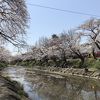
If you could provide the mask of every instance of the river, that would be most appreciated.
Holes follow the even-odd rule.
[[[100,100],[100,81],[93,80],[85,78],[75,77],[63,77],[59,75],[60,76],[54,75],[44,74],[37,71],[35,71],[31,68],[24,68],[20,66],[16,66],[18,67],[9,67],[4,69],[3,71],[3,75],[11,78],[11,80],[14,80],[18,82],[23,86],[24,90],[28,95],[30,99],[31,100]]]

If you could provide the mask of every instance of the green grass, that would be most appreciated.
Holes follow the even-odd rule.
[[[80,62],[81,62],[80,59],[71,59],[69,62],[71,63],[69,64],[75,68],[79,68]]]
[[[54,66],[63,67],[62,64],[63,66],[63,61],[59,61],[55,62],[53,60],[49,60],[47,64],[47,62],[43,62],[36,60],[38,61],[32,60],[28,61],[24,61],[17,63],[20,65],[29,67],[38,66],[45,67],[50,66]],[[83,68],[87,68],[85,67],[90,68],[100,69],[100,59],[94,60],[96,59],[90,58],[86,58],[83,66],[81,67]],[[67,59],[67,65],[65,67],[69,66],[73,66],[75,68],[79,68],[80,62],[81,62],[80,59]],[[7,66],[5,65],[1,63],[0,62],[0,66]]]
[[[91,68],[100,69],[100,59],[94,60],[96,59],[90,58],[89,58],[85,60],[85,65],[89,68]]]
[[[8,64],[5,62],[0,62],[0,69],[7,67]]]

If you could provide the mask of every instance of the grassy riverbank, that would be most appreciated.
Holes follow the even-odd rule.
[[[0,72],[1,70],[0,75],[0,100],[29,100],[28,97],[28,95],[24,92],[23,88],[24,87],[20,85],[22,84],[17,83],[19,82],[13,81],[8,77],[4,77],[6,76],[2,75],[2,70],[7,67],[8,67],[8,64],[6,63],[0,63]]]
[[[52,60],[47,61],[49,62],[43,62],[39,60],[29,60],[16,62],[15,64],[19,66],[19,65],[34,68],[32,69],[37,69],[39,71],[47,72],[53,74],[57,74],[67,76],[71,75],[72,76],[77,76],[86,77],[98,79],[100,78],[100,59],[87,58],[86,60],[85,58],[84,64],[85,65],[81,67],[79,66],[81,61],[78,59],[68,59],[67,58],[66,63],[64,61],[59,61],[55,62]],[[65,63],[65,65],[63,64]]]
[[[15,81],[11,81],[9,78],[5,77],[4,77],[0,75],[0,100],[29,100],[27,95],[24,91],[21,85]]]
[[[8,63],[6,62],[0,61],[0,70],[1,70],[6,67],[8,67]]]
[[[50,60],[47,62],[43,62],[40,60],[30,60],[20,61],[14,62],[14,64],[24,66],[32,67],[37,66],[45,67],[52,66],[50,67],[54,66],[52,67],[65,68],[81,68],[79,69],[84,68],[93,68],[99,70],[100,68],[100,59],[87,58],[86,60],[85,58],[84,65],[82,66],[80,66],[81,61],[78,59],[67,59],[66,62],[62,61],[58,61],[54,62],[55,61]]]

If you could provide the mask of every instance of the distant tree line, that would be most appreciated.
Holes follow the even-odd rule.
[[[100,19],[90,19],[88,20],[78,27],[74,29],[68,30],[70,31],[65,31],[59,34],[54,34],[50,37],[52,38],[43,37],[40,39],[39,40],[29,51],[24,54],[21,55],[14,59],[20,59],[20,61],[24,61],[30,62],[30,61],[34,63],[32,64],[47,66],[64,67],[74,67],[76,63],[78,67],[82,68],[86,67],[85,63],[86,59],[93,56],[94,59],[97,59],[97,55],[96,55],[100,50]],[[85,40],[86,37],[87,40]],[[83,42],[84,39],[84,43]]]

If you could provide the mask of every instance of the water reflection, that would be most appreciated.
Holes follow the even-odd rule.
[[[4,73],[9,75],[13,81],[14,80],[15,80],[19,82],[23,85],[24,89],[28,94],[31,100],[100,100],[100,81],[96,81],[87,79],[83,79],[78,77],[77,78],[73,77],[60,78],[56,78],[56,77],[45,74],[38,73],[33,71],[29,71],[29,69],[21,68],[23,67],[17,68],[19,67],[15,68],[16,67],[12,68],[5,69]]]

